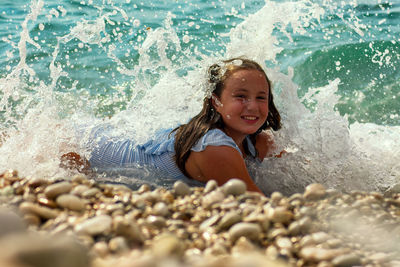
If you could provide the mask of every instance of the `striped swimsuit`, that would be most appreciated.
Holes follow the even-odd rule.
[[[105,171],[110,168],[116,167],[121,168],[127,168],[137,166],[148,166],[156,168],[169,177],[179,180],[187,178],[180,170],[176,164],[174,158],[175,150],[174,152],[175,132],[171,134],[171,128],[156,134],[153,139],[141,145],[137,145],[131,139],[115,140],[109,138],[105,135],[103,130],[99,130],[92,132],[91,144],[92,148],[89,161],[92,168],[98,171]],[[231,137],[227,136],[224,132],[218,129],[210,130],[202,137],[198,141],[192,148],[191,151],[198,152],[205,150],[207,146],[229,146],[234,148],[242,154],[239,148]],[[248,137],[247,139],[249,150],[254,158],[256,154],[256,150]]]

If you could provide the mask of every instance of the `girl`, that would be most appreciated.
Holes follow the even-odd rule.
[[[263,130],[270,129],[277,130],[281,128],[280,115],[274,104],[270,81],[261,66],[255,62],[244,58],[234,58],[211,66],[208,71],[211,95],[205,98],[201,112],[187,123],[182,125],[175,129],[161,132],[153,139],[142,145],[136,145],[130,140],[113,140],[107,137],[104,129],[98,129],[93,132],[91,156],[88,163],[74,152],[62,155],[62,165],[67,166],[75,165],[86,171],[90,167],[98,171],[114,166],[121,167],[127,167],[135,164],[151,166],[160,170],[167,175],[176,179],[183,179],[188,178],[203,183],[214,178],[220,186],[232,178],[238,178],[244,181],[250,191],[261,192],[249,175],[245,161],[256,161],[260,162],[267,156],[272,156],[274,152],[273,140],[269,134]]]

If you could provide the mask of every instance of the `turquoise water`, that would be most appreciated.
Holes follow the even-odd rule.
[[[16,168],[25,175],[42,176],[66,175],[58,167],[59,156],[65,151],[76,150],[84,154],[72,130],[74,124],[97,124],[105,120],[118,125],[123,134],[142,141],[158,129],[173,126],[185,121],[198,112],[205,93],[204,69],[217,60],[233,56],[247,56],[265,64],[268,74],[273,82],[277,103],[283,117],[284,129],[276,134],[277,143],[291,152],[285,159],[267,159],[256,178],[264,187],[289,192],[297,191],[310,182],[321,182],[331,187],[382,190],[400,180],[400,149],[397,141],[400,136],[400,36],[400,1],[297,1],[150,1],[117,0],[43,1],[4,0],[0,7],[0,123],[4,135],[1,150],[1,168]]]

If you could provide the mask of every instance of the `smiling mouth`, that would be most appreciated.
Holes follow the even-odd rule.
[[[243,119],[251,121],[255,121],[258,120],[258,117],[254,116],[242,116]]]

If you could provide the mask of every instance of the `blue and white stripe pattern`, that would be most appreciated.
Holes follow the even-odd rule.
[[[167,176],[177,179],[181,179],[186,178],[177,166],[174,159],[175,151],[174,152],[175,133],[171,133],[171,129],[167,129],[159,133],[151,140],[142,145],[136,145],[134,141],[128,139],[122,140],[114,140],[105,136],[103,130],[94,131],[93,138],[90,142],[93,148],[89,162],[93,168],[104,170],[104,169],[116,167],[133,167],[138,165],[143,166],[151,166],[163,171]],[[218,129],[211,129],[192,147],[191,151],[200,152],[205,150],[207,146],[229,146],[234,148],[241,153],[240,149],[233,140],[222,131]],[[249,139],[248,141],[250,151],[255,156],[255,150]]]

